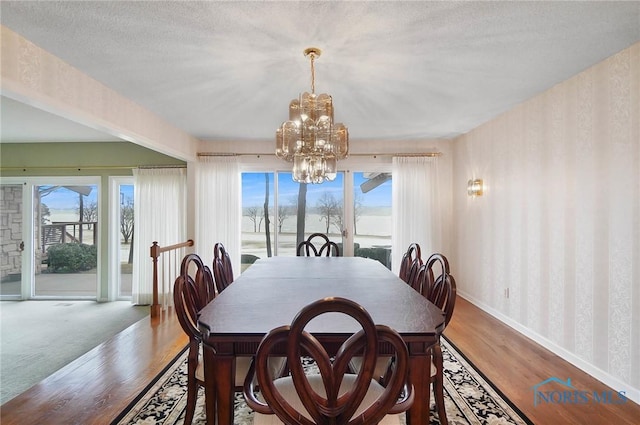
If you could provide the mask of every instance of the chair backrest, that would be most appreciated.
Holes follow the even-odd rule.
[[[431,293],[434,289],[435,282],[444,275],[448,275],[450,272],[448,260],[443,254],[435,253],[428,257],[424,264],[423,270],[421,270],[421,285],[420,289],[421,294],[431,300]]]
[[[422,264],[421,252],[420,245],[416,243],[411,243],[406,251],[403,255],[401,261],[399,273],[399,277],[406,282],[409,283],[412,276],[414,276],[418,269]]]
[[[217,242],[214,246],[213,271],[216,286],[218,293],[222,292],[227,287],[234,281],[232,265],[230,257],[223,244]]]
[[[375,325],[367,311],[360,305],[348,299],[332,297],[319,300],[303,308],[294,319],[291,325],[278,327],[264,337],[258,349],[255,360],[245,381],[244,391],[248,406],[262,414],[274,414],[286,424],[330,424],[361,425],[378,423],[386,414],[406,411],[413,402],[413,388],[407,385],[409,360],[407,348],[401,337],[395,330],[383,325]],[[350,316],[358,322],[361,328],[343,343],[333,361],[319,341],[304,329],[312,319],[326,313],[340,313]],[[301,406],[299,410],[290,404],[291,398],[279,391],[278,379],[274,382],[268,371],[267,363],[275,347],[286,347],[288,364],[291,374],[291,379]],[[395,365],[385,387],[381,386],[373,379],[380,341],[388,345],[396,358]],[[353,356],[363,356],[363,363],[358,375],[348,374],[349,362]],[[320,374],[307,374],[303,366],[303,356],[309,356],[315,361]],[[257,374],[257,384],[266,403],[259,401],[254,395],[254,374]],[[372,400],[371,385],[379,387]]]
[[[330,241],[326,235],[321,233],[313,233],[304,241],[297,246],[297,256],[341,256],[341,254],[338,245],[334,242]]]
[[[435,283],[430,300],[445,313],[445,326],[447,326],[451,319],[455,306],[457,289],[455,280],[453,276],[448,274],[442,278],[438,278]]]
[[[186,334],[192,339],[200,340],[201,335],[197,325],[197,319],[198,312],[212,300],[215,298],[215,288],[212,274],[209,268],[205,265],[197,254],[189,254],[184,257],[182,261],[180,274],[177,278],[174,284],[174,307],[179,321]]]
[[[439,253],[434,253],[429,257],[420,270],[418,279],[421,285],[420,290],[421,294],[441,309],[445,314],[445,325],[448,324],[452,316],[455,305],[456,293],[457,292],[455,279],[450,273],[449,264],[447,258],[443,255]]]
[[[426,264],[422,264],[416,268],[414,267],[412,268],[408,278],[407,283],[410,286],[415,290],[423,295],[425,294],[423,292],[424,282],[429,279],[427,277],[428,273],[428,269]]]

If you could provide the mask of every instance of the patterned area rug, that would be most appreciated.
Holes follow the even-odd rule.
[[[444,337],[442,340],[445,375],[445,401],[449,425],[470,425],[483,424],[498,425],[507,424],[528,425],[533,424],[484,378]],[[137,399],[132,405],[114,420],[111,425],[144,425],[152,424],[173,425],[182,424],[186,402],[186,351],[174,361]],[[235,425],[252,425],[252,411],[246,407],[242,394],[236,393]],[[204,392],[201,387],[193,425],[205,425],[204,400]],[[440,424],[431,395],[431,425]]]

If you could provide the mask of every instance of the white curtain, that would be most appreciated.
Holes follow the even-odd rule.
[[[396,274],[399,270],[400,260],[410,243],[416,242],[420,245],[423,258],[428,257],[431,253],[442,251],[442,230],[441,203],[439,193],[437,158],[433,157],[394,157],[392,173],[392,216],[393,222],[392,251],[393,255],[392,269]]]
[[[237,158],[232,156],[210,156],[200,158],[196,168],[196,179],[195,183],[196,201],[195,251],[211,268],[213,257],[213,248],[216,242],[223,243],[231,258],[234,276],[238,276],[240,272],[241,244],[241,190],[240,173]]]
[[[135,226],[134,241],[134,257],[132,299],[133,304],[151,304],[153,300],[153,264],[150,254],[150,247],[155,240],[161,247],[186,242],[186,195],[187,191],[186,176],[186,169],[182,168],[157,169],[134,169],[135,198],[134,207]],[[159,262],[159,281],[158,286],[159,302],[163,309],[173,305],[173,284],[179,270],[179,265],[185,250],[178,250],[169,255],[164,254],[165,261]]]

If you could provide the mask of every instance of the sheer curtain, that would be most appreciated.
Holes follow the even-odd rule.
[[[441,203],[439,193],[437,158],[433,157],[394,157],[392,173],[392,218],[393,222],[392,251],[393,255],[392,270],[397,273],[400,265],[400,260],[410,243],[415,242],[420,244],[423,258],[434,252],[442,250],[442,228]]]
[[[132,290],[132,303],[137,304],[151,304],[153,300],[153,274],[152,261],[150,257],[150,247],[155,240],[161,246],[166,246],[186,241],[186,168],[165,168],[161,169],[133,169],[135,189],[134,215],[135,219],[133,283]],[[173,305],[173,283],[180,268],[176,270],[175,259],[179,262],[184,254],[178,251],[172,254],[173,263],[159,264],[159,282],[158,286],[159,302],[163,309]]]
[[[223,243],[231,258],[234,276],[238,276],[240,272],[241,244],[241,190],[240,173],[237,158],[232,156],[211,156],[207,157],[200,157],[196,167],[196,178],[195,182],[196,200],[195,212],[196,218],[195,235],[195,251],[211,268],[213,257],[213,247],[216,242]]]

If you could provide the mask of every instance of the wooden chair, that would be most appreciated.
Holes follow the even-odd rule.
[[[430,255],[421,268],[418,273],[419,286],[417,289],[421,294],[431,301],[438,297],[433,292],[436,288],[436,282],[445,279],[445,276],[450,274],[449,264],[447,259],[443,254],[435,253]]]
[[[406,251],[403,255],[401,261],[399,273],[399,277],[404,281],[410,284],[410,281],[415,278],[415,274],[417,273],[417,270],[422,264],[421,252],[420,245],[416,243],[411,243]]]
[[[402,258],[399,273],[399,277],[415,289],[422,275],[419,273],[422,265],[421,252],[420,245],[416,243],[411,243]],[[391,356],[379,356],[375,369],[374,375],[382,385],[385,385],[385,379],[394,360]],[[353,373],[357,373],[361,368],[363,359],[359,356],[355,356],[350,363],[350,368]]]
[[[232,266],[229,254],[222,243],[216,243],[214,246],[213,273],[217,290],[219,294],[232,283],[234,279]]]
[[[244,394],[248,406],[255,411],[254,425],[273,422],[271,415],[276,415],[282,423],[306,425],[321,424],[351,425],[390,424],[400,423],[399,414],[409,409],[414,401],[412,387],[407,384],[409,359],[406,346],[399,334],[387,326],[374,324],[366,310],[355,302],[342,298],[332,297],[317,301],[302,309],[297,315],[290,326],[281,326],[268,333],[261,342],[244,385]],[[304,328],[313,318],[326,313],[342,313],[355,319],[362,328],[344,342],[332,360],[319,341]],[[386,387],[381,386],[373,377],[380,342],[388,343],[397,359]],[[291,375],[274,380],[264,368],[275,346],[286,348]],[[356,353],[364,358],[362,367],[358,374],[350,374],[348,370],[349,361]],[[310,356],[316,363],[320,374],[308,373],[303,367],[302,356]],[[254,374],[257,379],[264,402],[256,398]]]
[[[411,243],[402,258],[399,273],[399,277],[420,293],[419,285],[422,275],[420,272],[422,267],[421,250],[420,245],[416,243]],[[375,367],[375,376],[382,385],[385,385],[385,379],[394,360],[391,356],[380,356]],[[353,373],[357,373],[360,369],[362,365],[362,357],[356,356],[350,361],[350,368]]]
[[[326,235],[321,233],[313,233],[304,241],[297,246],[297,256],[341,256],[341,254],[338,245],[334,242],[330,241]]]
[[[451,320],[455,305],[457,289],[454,277],[450,274],[448,261],[445,256],[439,253],[436,253],[431,255],[420,269],[421,293],[430,301],[440,308],[445,315],[445,328]],[[443,374],[443,360],[441,346],[439,342],[431,347],[432,357],[432,361],[430,375],[430,379],[433,389],[434,397],[439,419],[441,425],[448,425],[444,403]]]
[[[193,419],[197,395],[198,386],[204,386],[204,366],[202,348],[202,336],[198,328],[198,312],[217,296],[213,277],[209,268],[205,265],[197,254],[188,254],[183,259],[180,273],[174,284],[174,304],[177,317],[184,331],[189,337],[188,351],[187,382],[187,403],[184,424],[190,425]],[[237,357],[236,362],[235,386],[237,391],[241,391],[244,379],[249,369],[251,361],[250,357]],[[276,376],[282,376],[285,365],[285,358],[275,358],[269,363],[270,371]]]
[[[198,385],[204,385],[204,372],[201,348],[202,337],[197,325],[197,312],[215,297],[215,286],[210,269],[203,263],[197,254],[189,254],[183,258],[180,274],[174,284],[174,305],[177,317],[184,331],[189,337],[187,376],[187,404],[184,425],[190,425],[193,419],[197,395]],[[190,274],[193,268],[195,266],[195,274]]]
[[[414,261],[411,266],[410,270],[407,277],[407,284],[415,290],[421,293],[422,283],[424,280],[424,274],[426,271],[423,264],[419,261]]]
[[[429,257],[425,263],[419,267],[412,279],[410,285],[442,310],[445,315],[445,328],[451,320],[456,301],[456,285],[454,277],[449,273],[449,263],[445,256],[439,253],[435,253]],[[432,358],[430,374],[430,381],[432,385],[436,406],[441,425],[448,425],[444,400],[443,375],[443,360],[441,347],[439,342],[431,348]],[[393,358],[385,358],[381,356],[376,366],[376,376],[380,376],[380,381],[384,386],[386,377],[393,362]],[[359,371],[362,361],[360,357],[354,357],[350,364],[351,371]]]

